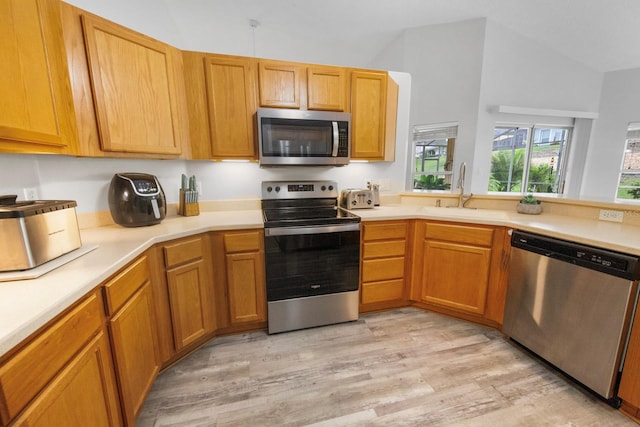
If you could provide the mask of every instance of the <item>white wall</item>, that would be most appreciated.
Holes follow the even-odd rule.
[[[476,19],[462,22],[409,29],[387,47],[372,62],[382,68],[396,69],[410,73],[412,77],[410,128],[416,125],[455,122],[459,122],[454,158],[454,173],[457,173],[459,164],[464,161],[468,164],[469,171],[473,166],[475,140],[485,27],[486,19]]]
[[[603,75],[561,55],[492,21],[488,21],[486,28],[486,40],[484,48],[481,89],[479,99],[477,136],[475,142],[474,165],[472,191],[479,193],[486,193],[489,179],[493,131],[496,121],[510,120],[505,115],[501,116],[493,112],[496,105],[506,105],[542,109],[595,112],[598,110]],[[584,136],[588,139],[579,139],[570,149],[576,152],[572,160],[584,159],[588,144],[589,133],[580,131],[578,136]],[[544,122],[545,118],[539,117],[540,121]]]
[[[594,126],[592,141],[586,163],[581,192],[582,198],[596,200],[611,201],[615,199],[620,169],[624,152],[627,128],[629,123],[640,121],[640,99],[638,95],[640,91],[640,69],[627,70],[605,73],[602,91],[602,98],[599,111],[600,115]]]

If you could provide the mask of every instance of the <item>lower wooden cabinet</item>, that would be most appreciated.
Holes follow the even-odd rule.
[[[622,410],[638,420],[640,417],[640,315],[636,313],[632,327],[628,347],[623,368],[618,394],[622,401]]]
[[[39,332],[8,359],[0,365],[0,425],[9,425],[17,416],[16,425],[54,425],[75,426],[98,425],[121,425],[120,406],[109,342],[104,327],[105,319],[101,292],[92,292],[73,307]]]
[[[77,427],[94,426],[117,426],[122,425],[114,377],[108,338],[104,331],[100,331],[69,363],[55,378],[48,386],[44,388],[36,399],[15,421],[15,425],[40,426],[46,427],[53,426]]]
[[[224,234],[225,256],[227,275],[227,283],[229,310],[231,326],[249,322],[260,322],[266,320],[266,299],[264,253],[264,241],[262,231],[255,230],[248,232],[229,232]]]
[[[422,304],[426,308],[493,325],[501,325],[506,287],[506,274],[508,255],[504,249],[505,233],[504,228],[480,225],[417,221],[415,231],[411,299]]]
[[[262,229],[212,233],[216,283],[223,285],[217,287],[218,328],[224,333],[263,328],[266,326],[266,298],[264,252],[264,235]]]
[[[148,264],[146,256],[142,256],[104,285],[108,311],[113,353],[116,368],[125,423],[132,426],[160,369],[157,339],[157,328],[153,297]]]
[[[208,234],[203,234],[173,242],[163,247],[166,271],[166,275],[175,349],[177,353],[196,341],[213,333],[216,326],[213,278],[211,271],[211,261]]]
[[[409,221],[378,221],[362,223],[361,265],[360,312],[364,312],[402,306],[407,305],[406,268],[409,251],[408,247]]]

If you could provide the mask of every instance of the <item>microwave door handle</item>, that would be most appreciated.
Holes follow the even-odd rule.
[[[337,157],[339,145],[339,135],[338,122],[336,121],[332,121],[333,133],[333,138],[332,157]]]

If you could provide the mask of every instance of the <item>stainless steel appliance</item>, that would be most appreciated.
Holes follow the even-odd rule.
[[[164,192],[158,180],[154,175],[139,173],[117,173],[112,178],[109,189],[109,207],[113,219],[117,224],[128,227],[148,226],[160,223],[166,217],[166,202]]]
[[[290,165],[322,165],[341,166],[349,163],[350,151],[351,113],[265,108],[259,108],[257,113],[259,148],[259,160],[261,166]]]
[[[270,181],[262,183],[262,207],[265,231],[265,259],[269,333],[274,333],[355,320],[358,316],[359,259],[360,249],[360,218],[337,206],[338,189],[334,181],[298,181],[294,182]]]
[[[340,197],[340,207],[347,209],[358,209],[373,208],[375,204],[372,190],[366,189],[349,189],[345,190],[342,190]]]
[[[44,200],[30,201],[16,201],[16,195],[0,196],[0,271],[26,270],[40,265],[74,250],[81,246],[81,241],[75,208],[78,204],[74,201]]]
[[[606,399],[615,406],[619,401],[616,397],[619,373],[621,369],[628,336],[628,328],[636,305],[640,264],[638,257],[521,231],[515,230],[511,237],[512,254],[503,328],[503,333],[535,353]]]

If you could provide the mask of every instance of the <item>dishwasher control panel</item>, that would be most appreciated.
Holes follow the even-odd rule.
[[[548,257],[557,259],[577,265],[632,280],[640,280],[640,257],[582,244],[569,241],[518,230],[514,230],[511,239],[512,247],[528,250]]]

